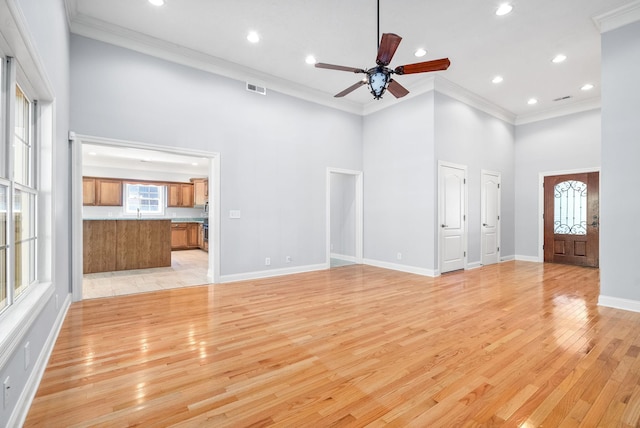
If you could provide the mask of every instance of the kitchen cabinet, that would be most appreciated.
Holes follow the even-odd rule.
[[[208,180],[199,178],[192,178],[191,180],[193,184],[194,188],[194,206],[204,206],[208,201]]]
[[[83,273],[105,272],[171,266],[171,220],[83,220]]]
[[[122,180],[116,179],[105,178],[83,177],[83,205],[104,206],[122,206]]]
[[[194,207],[194,185],[190,183],[170,183],[168,186],[168,200],[167,207]]]
[[[201,224],[197,223],[173,223],[171,227],[171,249],[175,250],[194,249],[201,248],[200,243],[201,239]]]

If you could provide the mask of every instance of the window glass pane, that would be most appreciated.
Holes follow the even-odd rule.
[[[569,180],[557,184],[554,189],[554,233],[559,234],[582,235],[586,235],[587,184],[580,181]]]
[[[165,190],[164,186],[135,184],[126,184],[125,212],[129,214],[149,214],[162,215],[164,212],[164,200]]]
[[[7,306],[7,273],[6,269],[7,263],[7,255],[8,253],[6,248],[7,242],[7,202],[8,190],[6,186],[0,184],[0,310]]]
[[[15,246],[15,282],[14,287],[16,296],[35,280],[35,195],[27,192],[16,189],[14,197],[14,214]]]
[[[31,118],[30,114],[31,108],[31,104],[19,87],[16,86],[15,115],[14,155],[13,165],[14,169],[14,180],[18,183],[28,186],[31,186],[30,177],[31,135]]]

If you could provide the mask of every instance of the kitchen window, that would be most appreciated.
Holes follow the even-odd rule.
[[[126,214],[148,215],[164,215],[166,186],[147,184],[141,184],[125,183],[125,210]]]

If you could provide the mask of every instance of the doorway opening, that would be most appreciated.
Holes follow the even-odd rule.
[[[327,168],[326,197],[326,264],[327,268],[339,267],[351,264],[362,264],[363,260],[363,195],[362,172],[335,168]]]
[[[167,206],[167,201],[163,202],[162,213],[148,214],[147,219],[164,220],[171,223],[170,236],[174,235],[174,222],[193,223],[193,237],[205,236],[204,232],[197,235],[198,226],[202,231],[206,227],[208,242],[199,244],[199,248],[207,248],[209,252],[188,250],[183,253],[171,251],[171,244],[167,243],[167,250],[171,252],[170,260],[171,266],[148,269],[129,269],[106,272],[102,275],[87,274],[88,281],[95,280],[91,285],[113,283],[118,287],[125,287],[125,282],[133,283],[131,290],[124,289],[122,294],[168,288],[173,288],[171,281],[176,286],[196,285],[219,282],[220,257],[219,252],[219,154],[212,152],[158,146],[142,143],[71,134],[72,155],[72,293],[74,301],[100,296],[82,289],[85,284],[83,247],[85,231],[83,201],[84,173],[83,148],[91,146],[91,150],[97,152],[100,148],[107,151],[133,154],[148,153],[150,157],[133,161],[148,166],[137,171],[124,158],[112,172],[117,174],[120,167],[124,179],[138,179],[143,184],[173,180],[162,180],[148,163],[162,163],[162,159],[167,159],[165,175],[180,177],[177,162],[168,162],[173,159],[192,162],[185,166],[181,179],[195,171],[196,166],[191,163],[207,163],[199,175],[208,181],[208,203],[189,210],[187,205],[182,209]],[[143,215],[127,213],[124,205],[113,207],[91,207],[93,217],[109,220],[145,219]],[[94,167],[93,171],[100,172],[108,170],[104,167]],[[172,275],[169,279],[163,269],[169,269]],[[132,223],[121,223],[129,227]],[[179,216],[187,211],[184,218]],[[167,185],[167,198],[170,189]]]

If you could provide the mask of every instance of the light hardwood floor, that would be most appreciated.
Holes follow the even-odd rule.
[[[171,260],[171,267],[167,267],[96,273],[83,275],[83,299],[89,299],[124,295],[206,284],[210,282],[207,277],[208,267],[208,253],[198,249],[192,250],[172,251]]]
[[[405,426],[428,427],[486,426],[555,427],[569,426],[636,427],[640,421],[640,314],[597,306],[600,273],[595,269],[523,262],[510,262],[429,278],[361,265],[269,279],[162,291],[74,303],[70,309],[29,414],[25,426],[185,426],[240,427],[249,426],[318,427],[333,426]]]

